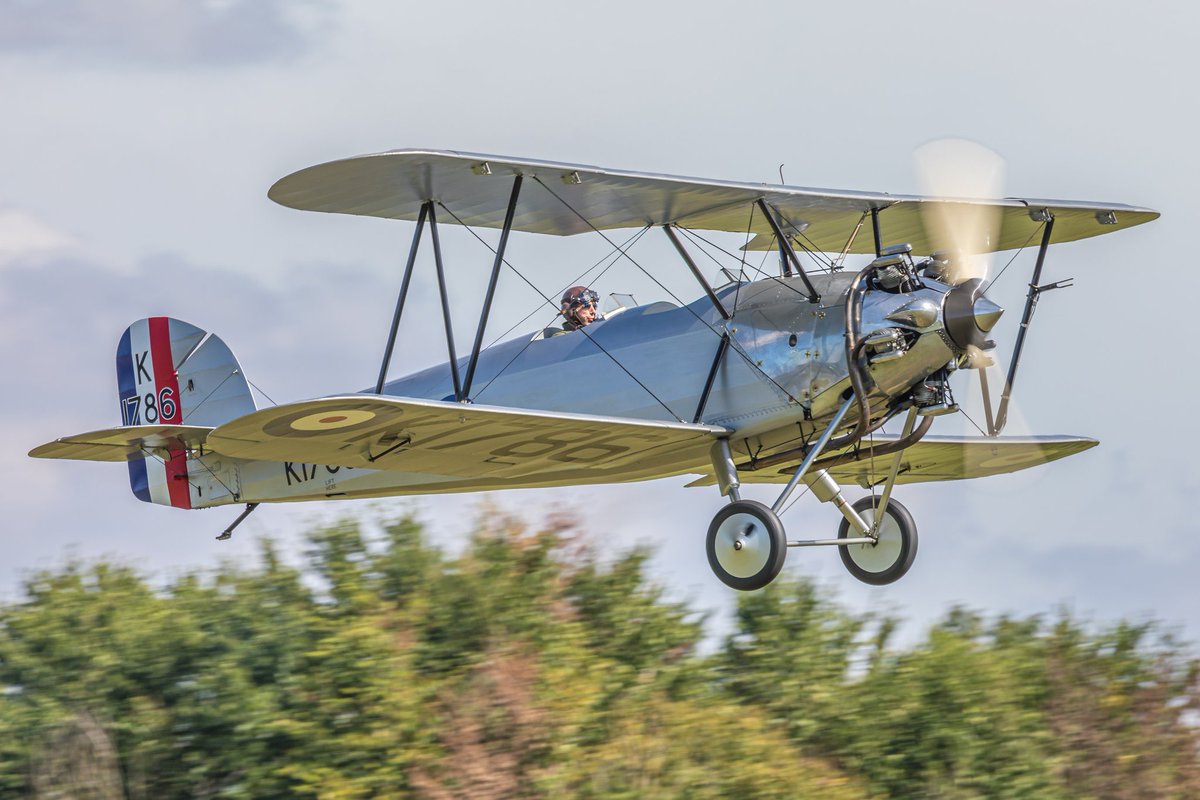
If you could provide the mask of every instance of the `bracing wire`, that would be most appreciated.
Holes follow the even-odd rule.
[[[656,278],[624,249],[618,248],[623,256],[678,303],[681,308],[685,309],[717,337],[723,337],[722,333],[711,327],[690,305],[686,304]],[[617,247],[607,235],[539,178],[534,175],[534,180],[546,190],[584,223],[613,247]],[[758,363],[742,350],[741,346],[731,336],[730,341],[734,351],[738,353],[755,372],[763,377],[782,392],[792,402],[796,401],[792,394],[763,370]],[[739,281],[738,292],[741,285]]]
[[[661,406],[667,411],[671,418],[681,421],[685,421],[675,412],[660,398],[641,381],[635,376],[614,356],[595,339],[585,328],[578,328],[588,339],[592,343],[619,368],[635,382],[640,387],[648,394]],[[542,297],[545,302],[553,307],[555,306],[553,300],[546,295],[535,285],[527,278],[517,270],[505,259],[502,261],[529,285],[536,293]],[[484,240],[473,230],[467,226],[463,225],[480,241],[492,250],[491,245]],[[491,381],[483,387],[485,388],[490,385]],[[477,392],[476,396],[483,391]],[[538,180],[539,184],[542,181]],[[455,217],[456,221],[459,218]],[[461,221],[458,222],[461,226]]]
[[[702,243],[719,251],[732,258],[739,259],[740,270],[744,274],[747,264],[760,276],[764,278],[771,277],[761,268],[768,254],[764,252],[762,261],[756,266],[745,261],[745,253],[740,257],[731,253],[715,243],[688,228],[679,227],[675,229],[682,232],[693,241]],[[725,266],[707,250],[698,244],[698,248],[702,252],[719,267]]]
[[[255,384],[247,378],[247,382],[250,386],[256,390],[274,406],[279,404],[271,398],[268,394]]]
[[[628,253],[626,249],[622,248],[614,242],[602,231],[538,177],[534,175],[534,180],[581,220],[613,247],[623,256],[682,307],[688,308],[695,317],[703,321],[701,317],[650,272]]]
[[[678,415],[664,402],[626,369],[616,358],[584,331],[585,335],[607,356],[649,394],[662,406],[666,409],[671,416],[678,419]],[[489,386],[514,363],[528,348],[534,340],[532,336],[514,357],[476,392],[477,397],[485,392]],[[504,258],[503,262],[542,298],[544,302],[552,307],[557,308],[552,299],[546,296],[541,290]],[[441,206],[464,228],[470,232],[477,240],[494,253],[496,249],[471,228],[464,223],[449,209]],[[626,240],[625,247],[635,243],[650,228],[647,226]],[[575,279],[579,280],[613,255],[611,252]],[[536,313],[536,310],[525,317],[518,325],[522,324]],[[596,277],[604,274],[613,265],[611,264]]]
[[[1035,229],[1021,246],[1017,250],[1004,266],[991,281],[989,285],[994,286],[1000,278],[1016,259],[1028,246],[1031,242],[1042,230],[1046,223],[1043,222]]]
[[[960,405],[959,410],[963,415],[979,433],[983,436],[987,437],[987,435],[979,425],[975,421]]]
[[[238,370],[233,370],[213,389],[198,403],[193,407],[191,412],[193,414],[211,398],[228,380],[238,373]]]
[[[582,273],[572,280],[568,286],[574,285],[582,282],[586,279],[595,281],[603,277],[619,259],[619,253],[610,251]],[[490,348],[527,322],[534,316],[540,312],[542,304],[540,302],[535,309],[490,342],[486,347]],[[630,236],[621,246],[625,247],[632,246],[649,230],[650,226],[646,226]],[[588,275],[611,258],[611,263],[593,277],[589,279]],[[488,243],[476,235],[477,239],[494,251]]]
[[[202,467],[232,496],[236,498],[238,495],[226,484],[220,478],[220,477],[199,458],[190,458],[187,460],[196,462]],[[153,451],[142,446],[143,457],[153,459],[161,464],[165,470],[169,466],[166,460]],[[188,476],[187,481],[188,485],[199,490],[199,485],[195,483]]]

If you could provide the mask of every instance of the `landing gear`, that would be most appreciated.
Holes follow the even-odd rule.
[[[786,557],[787,543],[782,525],[777,515],[763,503],[747,500],[737,500],[721,509],[710,524],[706,542],[708,560],[713,571],[722,582],[734,589],[749,591],[763,588],[779,574]]]
[[[710,566],[721,581],[732,588],[747,591],[765,588],[781,571],[788,547],[839,546],[842,560],[853,577],[871,585],[886,585],[899,579],[910,569],[917,551],[917,529],[908,511],[890,496],[901,466],[902,451],[896,454],[880,497],[867,497],[850,504],[842,495],[841,488],[825,468],[811,468],[854,400],[847,399],[801,463],[772,507],[740,497],[740,483],[727,439],[715,442],[711,454],[718,485],[731,502],[717,513],[709,527],[705,546]],[[788,541],[778,516],[795,488],[804,481],[818,500],[837,506],[843,517],[836,539]],[[915,406],[909,413],[902,438],[911,434],[917,412]],[[876,510],[884,509],[876,522]]]
[[[847,570],[858,580],[873,585],[886,585],[898,580],[910,569],[917,551],[918,541],[916,525],[907,509],[896,500],[871,497],[864,497],[853,503],[853,508],[872,529],[875,541],[871,543],[845,544],[840,547],[840,556]],[[839,528],[838,540],[859,538],[856,531],[852,538],[850,522],[844,518]],[[879,499],[887,503],[877,526],[875,522],[878,508],[882,506]]]

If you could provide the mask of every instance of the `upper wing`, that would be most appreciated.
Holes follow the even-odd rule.
[[[943,436],[927,436],[903,451],[897,483],[910,483],[966,479],[1014,472],[1057,460],[1089,449],[1099,444],[1097,440],[1083,437],[1053,436],[978,438]],[[886,478],[896,455],[892,454],[827,468],[831,475],[840,482],[854,482],[865,488],[880,483]],[[757,471],[743,470],[739,476],[744,483],[787,483],[801,461],[798,457],[794,463]],[[877,434],[872,438],[877,445],[896,440],[895,436]],[[709,485],[715,481],[709,477],[693,482],[690,486]]]
[[[526,177],[513,222],[514,230],[557,235],[670,223],[690,228],[757,234],[749,249],[773,248],[770,226],[751,205],[760,197],[782,217],[785,230],[801,232],[807,249],[836,252],[874,253],[870,224],[860,225],[873,208],[882,210],[878,217],[885,242],[910,243],[918,254],[936,249],[922,227],[920,205],[931,202],[982,203],[1002,209],[1000,233],[991,250],[1008,250],[1029,244],[1042,225],[1030,218],[1030,210],[1048,209],[1055,216],[1052,243],[1074,241],[1148,222],[1160,216],[1153,210],[1110,203],[1015,199],[971,201],[731,182],[605,169],[591,166],[445,151],[400,150],[345,159],[309,167],[281,179],[269,190],[269,198],[291,208],[409,220],[417,219],[422,203],[434,199],[453,215],[440,214],[441,221],[496,228],[502,228],[514,175]]]
[[[474,479],[540,477],[585,470],[615,481],[696,471],[706,463],[713,438],[727,432],[719,427],[504,408],[417,399],[351,395],[295,403],[258,411],[220,426],[208,437],[207,446],[218,453],[239,458],[381,469]]]
[[[200,448],[204,444],[207,434],[214,428],[197,426],[173,425],[144,425],[140,426],[123,426],[61,438],[33,449],[29,453],[31,457],[117,462],[144,457],[148,451],[177,450],[192,450]]]

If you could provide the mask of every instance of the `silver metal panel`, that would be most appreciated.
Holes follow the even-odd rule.
[[[146,451],[197,449],[202,445],[212,428],[197,426],[169,425],[146,425],[117,427],[61,438],[33,449],[29,453],[30,457],[116,462],[122,462],[146,456]]]
[[[211,335],[181,363],[176,360],[184,420],[193,425],[216,426],[228,420],[253,412],[256,408],[244,374],[235,356],[224,342],[217,335]]]
[[[468,226],[501,228],[514,176],[530,178],[517,206],[514,230],[568,236],[596,228],[604,230],[670,223],[692,228],[757,234],[751,249],[772,248],[770,226],[751,206],[761,197],[793,226],[802,229],[807,248],[840,253],[861,219],[873,208],[886,209],[879,214],[884,243],[909,242],[919,254],[936,249],[922,228],[920,205],[951,201],[915,196],[742,183],[606,169],[593,166],[447,151],[399,150],[334,161],[300,170],[276,182],[268,196],[286,207],[415,221],[421,205],[430,199],[441,203]],[[991,250],[1007,250],[1025,245],[1041,225],[1030,218],[1029,210],[1047,208],[1056,216],[1052,242],[1066,242],[1103,234],[1151,221],[1159,216],[1156,211],[1119,204],[1049,200],[954,200],[1003,208],[1001,231]],[[850,253],[873,253],[874,245],[868,220],[855,238]],[[1115,224],[1102,224],[1100,217],[1115,214]],[[438,219],[453,222],[447,214]]]

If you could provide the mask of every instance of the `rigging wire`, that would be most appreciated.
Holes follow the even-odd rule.
[[[963,415],[980,434],[985,437],[988,437],[988,434],[983,431],[983,430],[964,409],[960,405],[959,410]]]
[[[744,252],[740,258],[726,250],[719,245],[709,240],[690,229],[682,227],[675,228],[694,241],[702,242],[732,258],[738,259],[743,272],[746,265]],[[763,258],[758,267],[752,264],[748,265],[764,278],[771,277],[760,267],[768,255],[765,251]],[[716,258],[702,246],[697,245],[698,249],[702,252],[719,267],[725,268]]]
[[[247,378],[246,379],[248,384],[256,390],[274,406],[278,406],[278,403],[272,399],[268,394],[259,387]]]
[[[476,392],[476,398],[484,393],[493,382],[497,379],[520,357],[536,339],[532,336],[514,357],[510,360]],[[597,347],[644,389],[675,418],[680,418],[667,405],[635,377],[606,350],[596,342]],[[502,262],[527,283],[551,308],[557,308],[552,299],[543,294],[541,290],[505,259]],[[495,249],[472,228],[468,226],[449,209],[441,206],[464,228],[474,236],[477,240],[494,253]],[[580,280],[599,265],[612,256],[611,251],[578,277],[576,281]],[[626,240],[625,246],[635,243],[651,226],[647,226]],[[516,325],[522,324],[538,312],[534,310]],[[612,264],[605,268],[597,277],[601,276],[616,263],[615,259]],[[513,327],[499,338],[502,338],[517,326]],[[498,339],[492,342],[489,347],[495,344]],[[588,334],[589,339],[595,342]]]
[[[232,497],[237,498],[238,494],[222,481],[212,469],[199,458],[196,458],[186,455],[187,451],[184,450],[186,460],[200,464]],[[163,466],[164,470],[169,469],[169,463],[155,452],[143,446],[141,449],[144,455],[144,459],[148,458],[157,461]],[[197,483],[193,482],[190,476],[186,476],[186,466],[185,471],[186,481],[189,487],[196,488],[199,492],[200,488]]]
[[[607,260],[612,257],[613,261],[590,280],[599,280],[619,259],[619,254],[611,250],[599,260],[573,280],[569,285],[573,285],[583,282],[588,275]],[[488,349],[498,343],[541,311],[542,304],[540,302],[537,307],[518,322],[494,339],[487,345]],[[637,242],[651,227],[646,226],[626,239],[622,246],[628,247]],[[477,238],[486,245],[486,241],[477,236]]]
[[[687,308],[698,319],[703,321],[701,317],[650,272],[628,254],[626,250],[617,245],[603,232],[559,195],[535,174],[534,180],[545,189],[569,210],[613,247],[618,249],[620,253],[677,303],[682,307]]]
[[[530,337],[516,354],[490,379],[480,389],[476,394],[477,397],[483,394],[493,382],[501,376],[530,346],[534,341],[538,341],[541,337],[535,335]],[[541,309],[536,309],[515,325],[487,346],[494,346],[499,340],[537,313]],[[610,256],[606,256],[575,279],[575,283],[582,281],[584,277]],[[650,229],[648,225],[639,232],[626,241],[626,245],[633,243],[643,234]],[[598,280],[616,263],[616,259],[595,276],[594,280]]]
[[[605,355],[640,387],[645,391],[660,405],[666,410],[670,417],[681,422],[686,421],[675,412],[640,380],[635,376],[614,356],[606,349],[583,327],[578,329],[581,332]],[[517,270],[504,258],[503,262],[528,284],[534,291],[542,297],[545,302],[553,307],[555,303],[548,297],[535,285],[527,278]],[[495,252],[491,245],[484,240],[472,229],[459,221],[459,224],[466,228],[480,241]],[[484,386],[485,390],[495,378],[495,377]],[[477,397],[483,390],[476,393]],[[538,180],[539,184],[542,181]],[[459,218],[455,217],[456,221]]]
[[[201,407],[231,378],[239,372],[239,370],[233,370],[213,389],[197,404],[192,409],[190,413],[194,414]]]
[[[690,305],[685,303],[673,293],[636,260],[631,257],[625,249],[618,248],[621,254],[678,303],[680,307],[688,311],[715,336],[723,338],[723,334],[719,332],[703,319]],[[792,402],[798,402],[792,394],[762,369],[758,362],[751,358],[731,336],[730,342],[735,352],[739,354],[755,372],[763,377],[776,387]],[[535,175],[534,180],[545,189],[569,210],[612,246],[616,247],[615,243],[588,219]],[[737,285],[739,292],[741,284]]]
[[[812,486],[806,484],[803,490],[790,501],[779,513],[780,518],[784,514],[785,514],[801,499],[810,492]]]
[[[1046,223],[1042,222],[1030,235],[1027,239],[1017,250],[1005,265],[990,282],[989,286],[994,287],[997,282],[1004,273],[1015,260],[1028,246],[1035,236],[1041,232]]]
[[[240,496],[235,492],[223,481],[220,478],[203,460],[198,458],[199,459],[193,459],[202,466],[230,495],[236,499]],[[189,477],[189,485],[195,485],[197,484],[192,484]]]
[[[800,230],[796,230],[795,238],[802,239],[810,245],[811,249],[799,241],[796,242],[814,261],[825,264],[822,268],[824,271],[831,272],[835,270],[835,265],[833,259],[819,249],[819,247]]]
[[[766,279],[774,280],[782,286],[807,300],[808,295],[784,281],[782,277],[766,273],[761,267],[772,250],[765,250],[759,267],[754,267],[755,271]],[[732,258],[738,257],[716,244],[689,229],[681,227],[677,229],[719,250]],[[743,274],[746,263],[745,258],[747,250],[743,247],[740,259]],[[737,301],[740,290],[740,282],[735,293],[734,307],[736,312]],[[746,241],[748,245],[752,220],[747,227]],[[751,205],[751,221],[753,216],[756,206]],[[772,236],[772,242],[776,237]]]

